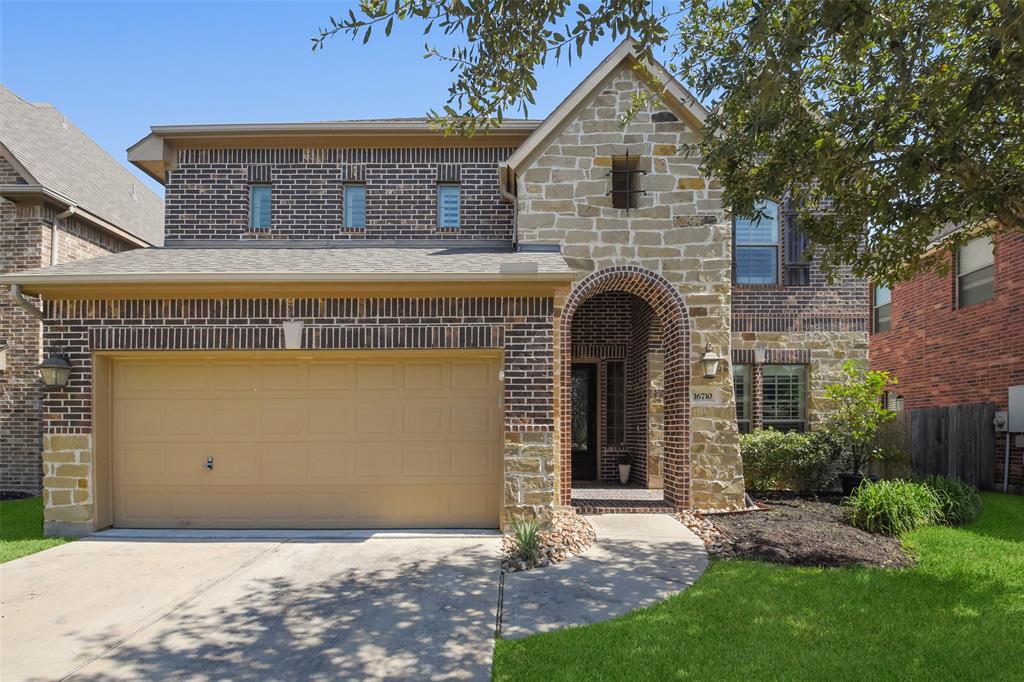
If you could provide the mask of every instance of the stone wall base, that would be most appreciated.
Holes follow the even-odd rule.
[[[47,536],[78,536],[90,534],[94,525],[94,515],[92,481],[92,439],[90,434],[45,434],[43,440],[43,471],[44,531]]]
[[[90,535],[93,531],[93,526],[92,522],[75,522],[53,521],[44,521],[44,537],[82,537]]]
[[[522,432],[505,432],[504,470],[504,512],[502,516],[502,530],[507,529],[509,521],[514,517],[524,516],[536,518],[543,523],[550,521],[553,516],[556,499],[555,484],[555,455],[554,436],[552,431],[526,431]]]

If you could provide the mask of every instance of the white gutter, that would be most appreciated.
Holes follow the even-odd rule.
[[[67,210],[58,214],[54,217],[54,221],[51,227],[51,249],[50,266],[58,265],[59,247],[59,242],[60,222],[65,219],[77,213],[77,207],[73,204],[68,206]]]
[[[29,301],[23,297],[21,284],[13,283],[10,286],[10,294],[15,303],[25,310],[36,319],[43,320],[44,316],[42,310],[38,308]]]

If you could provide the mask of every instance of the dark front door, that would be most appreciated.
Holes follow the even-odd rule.
[[[596,480],[597,473],[597,364],[573,364],[572,369],[571,389],[572,411],[571,442],[572,450],[571,470],[573,480]]]

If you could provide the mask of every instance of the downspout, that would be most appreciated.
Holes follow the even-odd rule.
[[[511,170],[506,164],[499,167],[499,192],[502,199],[512,204],[513,208],[513,244],[514,248],[518,248],[518,197],[507,189],[509,175]]]
[[[50,266],[58,265],[59,249],[59,240],[60,222],[76,213],[77,209],[76,205],[70,204],[65,211],[58,214],[54,217],[54,221],[51,228],[51,249]]]
[[[38,308],[24,297],[22,293],[22,289],[20,284],[12,283],[10,286],[10,294],[15,303],[25,310],[34,317],[42,321],[44,317],[42,310]]]

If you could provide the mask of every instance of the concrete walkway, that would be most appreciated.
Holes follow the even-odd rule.
[[[596,532],[597,542],[582,555],[551,567],[506,575],[504,587],[501,636],[507,638],[520,638],[534,633],[604,621],[657,602],[690,586],[706,570],[708,559],[702,541],[688,529],[669,515],[657,514],[608,514],[587,517]]]

